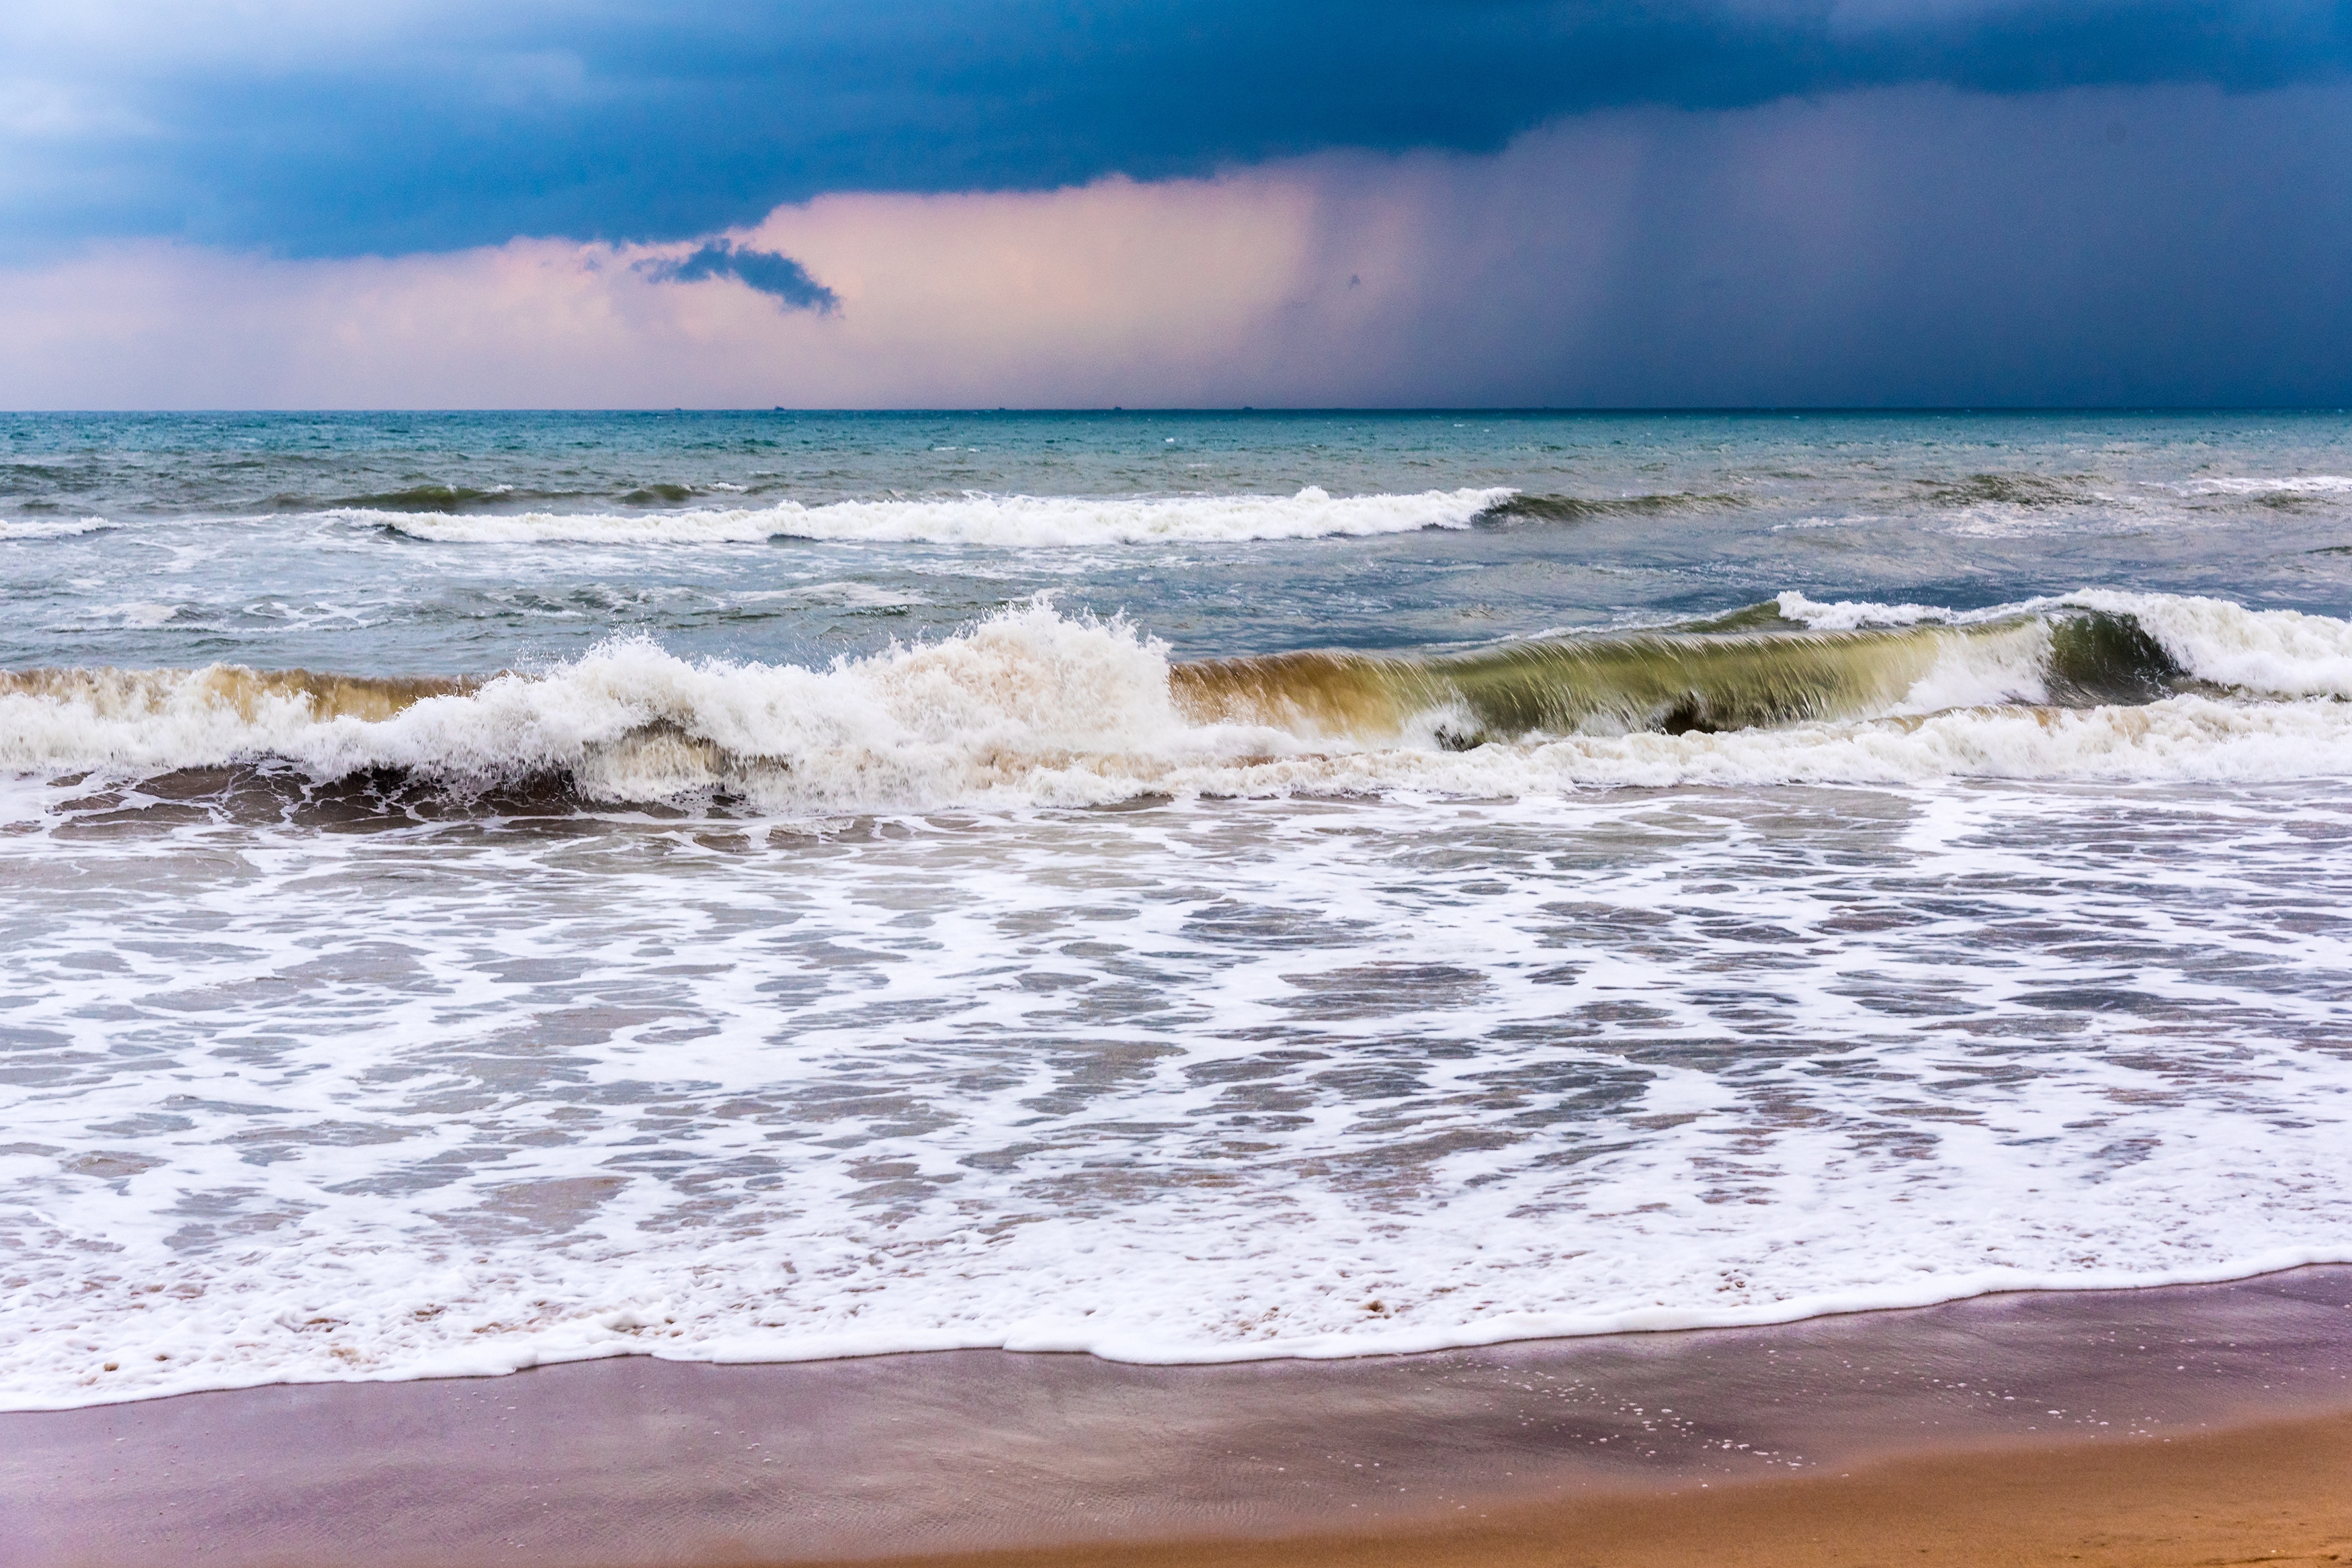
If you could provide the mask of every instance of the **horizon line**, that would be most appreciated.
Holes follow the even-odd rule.
[[[1156,415],[1215,416],[1265,415],[1544,415],[1554,416],[1701,415],[2336,413],[2352,413],[2352,403],[2250,403],[2199,402],[2053,403],[1893,404],[1847,403],[1724,404],[1068,405],[946,405],[854,407],[725,405],[510,406],[302,406],[0,409],[0,418],[99,416],[124,417],[308,415],[314,416],[581,415],[584,416],[701,414],[845,416],[866,417]]]

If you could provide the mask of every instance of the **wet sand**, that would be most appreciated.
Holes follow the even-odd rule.
[[[2334,1564],[2352,1560],[2352,1417],[2276,1423],[2178,1439],[2149,1437],[2119,1444],[2063,1443],[1885,1462],[1844,1475],[1512,1509],[1472,1525],[1258,1541],[1098,1546],[896,1560],[891,1568],[1855,1568],[1864,1563],[1966,1568],[2044,1563],[2074,1568],[2204,1568],[2224,1563]]]
[[[779,1365],[709,1366],[634,1358],[547,1368],[509,1378],[278,1387],[0,1417],[0,1562],[16,1565],[525,1563],[566,1568],[961,1557],[1039,1563],[1621,1563],[2352,1561],[2352,1270],[2332,1267],[2221,1286],[2017,1296],[1756,1329],[1534,1343],[1412,1357],[1144,1368],[1074,1356],[970,1352]]]

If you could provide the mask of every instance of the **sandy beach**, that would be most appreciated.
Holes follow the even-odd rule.
[[[2029,1563],[2083,1564],[2087,1568],[2171,1568],[2251,1562],[2323,1564],[2352,1560],[2352,1417],[2263,1424],[2184,1438],[2147,1438],[2123,1445],[2033,1444],[1990,1452],[1918,1456],[1828,1478],[1744,1483],[1719,1491],[1606,1499],[1513,1511],[1471,1527],[1253,1542],[1219,1541],[1149,1546],[1087,1547],[898,1560],[900,1564],[1021,1564],[1045,1568],[1263,1568],[1361,1564],[1390,1568],[1571,1568],[1595,1563],[1636,1568],[1699,1563],[1753,1568],[1907,1563],[1969,1568]]]
[[[2009,1296],[1756,1329],[1528,1343],[1421,1356],[1169,1367],[984,1351],[735,1367],[614,1358],[488,1379],[278,1386],[0,1417],[0,1479],[10,1565],[529,1563],[548,1568],[875,1560],[1133,1563],[2168,1563],[2332,1560],[2352,1547],[2352,1268],[2309,1269],[2229,1285]]]

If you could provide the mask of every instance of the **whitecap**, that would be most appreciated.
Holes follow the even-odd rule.
[[[1372,536],[1435,528],[1464,528],[1514,493],[1505,487],[1336,497],[1311,485],[1290,496],[1154,497],[1093,498],[969,494],[952,498],[846,501],[812,507],[790,501],[760,509],[705,509],[667,513],[485,516],[350,510],[333,514],[422,539],[458,543],[706,544],[759,542],[778,537],[837,541],[910,542],[997,547],[1061,547],[1168,542],[1230,542]]]

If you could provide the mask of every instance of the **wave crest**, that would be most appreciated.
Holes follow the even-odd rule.
[[[41,520],[14,519],[0,519],[0,541],[45,539],[75,537],[108,529],[117,526],[110,518],[92,516],[75,519]]]
[[[554,671],[473,681],[383,680],[217,666],[194,671],[37,671],[0,677],[0,768],[26,774],[90,768],[135,774],[271,761],[327,779],[387,770],[467,791],[552,779],[587,800],[650,802],[715,790],[783,813],[1104,803],[1150,792],[1205,796],[1412,791],[1492,797],[1613,784],[1913,781],[1959,777],[2248,779],[2352,774],[2352,624],[2208,600],[2086,592],[2063,601],[1937,619],[1898,606],[1873,627],[1864,607],[1786,599],[1728,620],[1784,629],[1561,638],[1429,659],[1322,652],[1183,664],[1124,622],[1061,616],[1042,600],[1013,607],[950,639],[815,668],[678,659],[646,639],[616,641]],[[1803,628],[1811,612],[1848,627]]]
[[[428,541],[471,543],[703,544],[760,542],[775,538],[1007,547],[1066,547],[1166,542],[1229,542],[1377,535],[1467,526],[1514,495],[1507,488],[1469,488],[1413,494],[1334,497],[1311,485],[1290,497],[1235,496],[1098,499],[970,494],[951,499],[844,501],[813,507],[787,501],[763,508],[698,510],[635,515],[529,513],[504,517],[349,507],[338,514]]]

